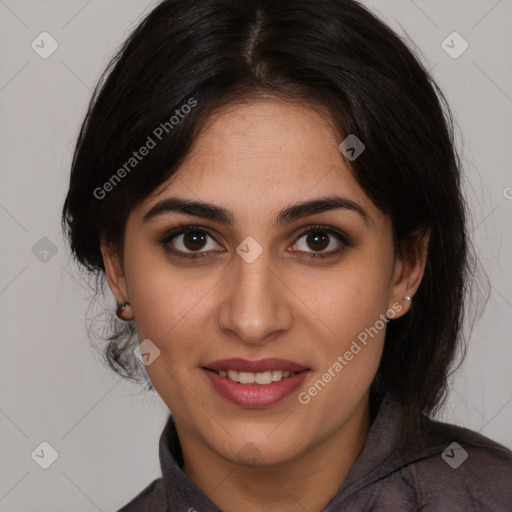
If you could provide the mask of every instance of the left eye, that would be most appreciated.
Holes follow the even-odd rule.
[[[307,257],[322,258],[337,254],[343,250],[346,246],[350,245],[347,237],[341,233],[332,229],[322,226],[312,226],[305,231],[299,236],[298,241],[305,237],[305,243],[302,247],[306,246],[313,249],[312,253],[302,248],[300,242],[297,242],[293,245],[294,251],[304,252],[309,253]],[[338,248],[332,248],[332,239],[335,238],[338,242]],[[331,247],[331,250],[325,250]]]
[[[294,244],[295,251],[309,252],[307,248],[311,248],[313,253],[312,256],[321,256],[337,253],[340,251],[339,245],[343,246],[347,245],[346,239],[339,233],[330,229],[319,227],[311,227],[301,235],[298,238],[299,241]],[[333,243],[333,238],[338,241],[338,248],[336,248],[336,243]],[[305,243],[301,245],[300,240],[304,238]],[[322,254],[314,254],[319,252]],[[307,247],[305,249],[301,247]]]

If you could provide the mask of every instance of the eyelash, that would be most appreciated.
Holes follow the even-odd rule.
[[[202,227],[193,225],[187,225],[175,229],[167,233],[158,241],[163,247],[167,251],[178,257],[189,260],[195,260],[209,256],[207,252],[185,253],[170,248],[169,243],[175,238],[183,234],[194,232],[207,235],[216,241],[210,231]],[[313,259],[318,258],[326,258],[335,256],[353,245],[348,236],[342,232],[326,226],[320,225],[314,225],[309,227],[298,235],[296,241],[311,233],[323,232],[335,237],[343,245],[339,248],[325,253],[306,253],[300,257]]]

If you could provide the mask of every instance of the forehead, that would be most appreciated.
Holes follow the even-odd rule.
[[[277,100],[263,99],[240,104],[230,104],[216,111],[205,123],[191,148],[187,157],[178,170],[168,181],[160,186],[143,204],[150,207],[167,195],[179,196],[224,205],[239,213],[240,218],[253,214],[280,210],[283,205],[335,194],[359,203],[371,216],[378,217],[380,213],[357,183],[349,166],[338,149],[341,141],[326,110],[322,108]]]
[[[193,168],[198,179],[205,170],[211,178],[210,167],[230,173],[233,177],[238,174],[248,181],[259,181],[263,179],[284,180],[294,177],[296,182],[311,175],[314,167],[320,171],[321,167],[342,160],[337,148],[339,143],[327,111],[300,104],[269,99],[262,99],[244,103],[230,104],[216,111],[209,118],[190,151],[188,161],[180,169],[181,174]]]

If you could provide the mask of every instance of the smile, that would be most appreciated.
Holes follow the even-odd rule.
[[[266,407],[278,403],[295,391],[312,370],[303,365],[281,359],[269,358],[257,361],[250,361],[242,359],[232,359],[217,361],[209,363],[201,368],[208,379],[214,391],[232,404],[243,407],[256,408]]]

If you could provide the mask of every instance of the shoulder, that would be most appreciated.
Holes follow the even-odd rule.
[[[127,504],[116,512],[166,512],[168,509],[168,505],[162,477],[152,482],[138,494]]]
[[[509,449],[474,431],[454,425],[426,419],[425,430],[418,440],[419,448],[416,458],[404,467],[405,472],[417,490],[419,500],[433,510],[484,510],[497,511],[512,510],[512,453]]]

